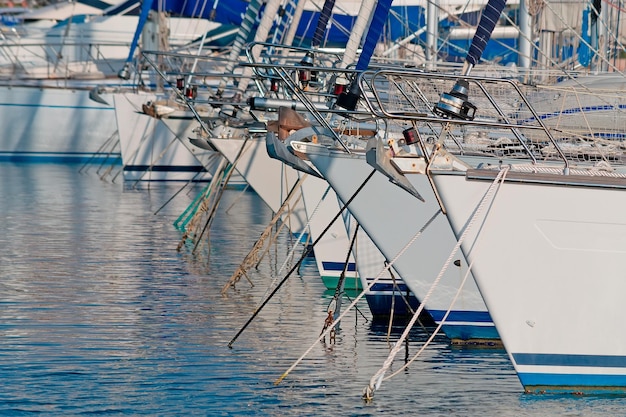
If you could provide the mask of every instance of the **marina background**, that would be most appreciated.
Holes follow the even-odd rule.
[[[279,386],[273,383],[315,340],[321,331],[330,297],[311,261],[290,279],[229,350],[227,344],[259,305],[271,281],[285,276],[279,269],[288,253],[288,236],[283,236],[251,277],[254,287],[243,279],[225,298],[219,292],[271,218],[271,212],[253,191],[227,190],[210,233],[210,250],[194,257],[187,250],[175,251],[181,235],[172,225],[203,185],[181,193],[160,209],[178,190],[181,184],[154,184],[135,188],[100,179],[94,166],[80,172],[81,165],[0,163],[0,286],[2,294],[0,328],[0,415],[209,415],[213,416],[404,415],[594,416],[625,415],[626,397],[615,396],[526,395],[503,349],[454,348],[442,335],[406,371],[383,384],[370,404],[361,399],[362,390],[388,355],[387,323],[372,324],[366,304],[344,321],[335,346],[318,343],[309,356]],[[407,355],[412,358],[428,335],[418,327],[411,334]],[[390,337],[391,343],[403,329],[397,326]],[[391,370],[398,369],[404,358],[399,355]]]

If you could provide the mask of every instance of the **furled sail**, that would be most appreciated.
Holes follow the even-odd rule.
[[[316,49],[322,44],[324,33],[329,21],[335,4],[335,0],[325,0],[322,10],[319,16],[314,34],[312,40],[311,45],[312,49]],[[314,66],[314,56],[312,51],[308,51],[300,63],[301,65],[310,66]]]
[[[364,71],[368,67],[375,48],[379,40],[384,26],[387,20],[392,0],[379,0],[374,11],[369,29],[364,42],[361,54],[355,68],[358,71]],[[347,92],[341,94],[338,98],[336,104],[341,107],[350,110],[355,110],[360,94],[359,87],[355,78],[351,84]]]
[[[466,62],[470,64],[473,67],[479,62],[482,55],[506,3],[506,0],[489,0],[489,1],[483,10],[483,12],[466,58]]]
[[[317,48],[322,44],[324,32],[329,21],[335,4],[335,0],[325,0],[322,10],[319,16],[317,24],[313,37],[311,44],[312,48]]]
[[[186,17],[201,17],[207,0],[194,0],[190,1],[178,0],[142,0],[138,22],[130,47],[128,56],[123,69],[118,74],[120,78],[127,79],[130,77],[130,66],[134,58],[135,52],[139,43],[139,39],[151,10],[167,12]],[[229,9],[234,9],[238,10],[245,3],[241,0],[237,0],[236,5],[232,1],[227,5],[214,5],[217,14],[216,21],[220,23],[236,24],[240,24],[242,28],[253,27],[257,18],[261,0],[251,0],[247,8],[247,13],[242,22],[239,15],[232,16],[234,12]],[[132,6],[132,1],[123,3],[126,7]],[[251,19],[251,23],[245,20],[246,18]],[[212,9],[214,17],[216,12]],[[244,43],[248,39],[244,39]]]
[[[392,1],[393,0],[379,0],[374,11],[369,29],[366,36],[361,53],[357,62],[356,67],[356,71],[363,71],[368,67],[377,44],[379,40],[384,26],[387,20]]]
[[[489,0],[484,9],[475,34],[472,40],[464,65],[462,72],[463,76],[468,75],[474,66],[479,62],[481,57],[504,8],[507,0]],[[442,94],[438,103],[434,106],[433,111],[442,116],[470,120],[474,119],[476,108],[473,104],[468,101],[469,82],[461,77],[455,84],[450,92]]]
[[[141,9],[137,26],[131,43],[128,57],[124,66],[119,72],[118,76],[123,79],[128,79],[130,76],[130,65],[134,57],[135,51],[137,47],[139,40],[140,35],[147,20],[150,11],[152,7],[152,2],[144,0],[141,5]]]
[[[255,25],[261,6],[261,0],[251,0],[248,6],[239,30],[230,51],[227,64],[224,70],[225,75],[232,72],[237,63],[237,60]],[[221,80],[216,92],[216,94],[219,98],[223,93],[229,80],[227,77]]]

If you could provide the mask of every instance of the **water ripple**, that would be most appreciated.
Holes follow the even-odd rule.
[[[178,190],[177,186],[163,184],[140,190],[125,190],[121,185],[103,182],[95,174],[78,174],[76,166],[2,164],[0,168],[0,248],[0,415],[154,415],[269,416],[346,415],[354,416],[422,414],[432,416],[471,415],[530,416],[559,414],[571,416],[621,414],[626,402],[623,398],[525,396],[504,351],[452,348],[443,337],[437,337],[420,358],[398,376],[384,383],[371,404],[361,401],[361,392],[388,355],[387,326],[376,326],[355,313],[345,318],[335,346],[316,344],[308,357],[278,386],[273,383],[313,342],[321,331],[329,298],[311,263],[290,279],[229,350],[228,343],[253,314],[271,281],[285,273],[276,274],[288,251],[286,236],[282,236],[277,247],[251,275],[254,287],[243,281],[225,297],[219,292],[272,215],[254,193],[228,190],[211,232],[210,258],[175,252],[181,235],[171,224],[195,196],[194,192],[182,193],[155,216],[154,212]],[[420,329],[412,331],[407,356],[412,356],[428,336]],[[405,354],[399,355],[391,370],[399,369]],[[394,329],[392,340],[402,329]],[[225,211],[235,199],[238,204]],[[359,307],[367,314],[366,304]]]

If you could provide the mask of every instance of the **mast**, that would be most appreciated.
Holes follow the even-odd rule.
[[[429,70],[434,70],[434,65],[437,55],[438,21],[439,23],[438,14],[438,0],[429,0],[427,6],[427,33],[426,38],[427,42],[426,53],[426,59]]]
[[[341,68],[347,68],[347,66],[355,60],[359,46],[360,46],[363,36],[367,27],[376,4],[376,0],[364,0],[361,5],[356,21],[352,28],[351,34],[347,43],[345,52],[340,65]]]
[[[224,69],[225,74],[231,73],[234,69],[237,61],[246,42],[253,28],[261,6],[261,0],[251,0],[246,9],[246,12],[242,20],[241,25],[233,44],[228,59],[228,61]],[[223,78],[218,86],[216,93],[217,97],[221,97],[228,82],[229,78]]]
[[[592,2],[590,13],[590,32],[591,40],[590,38],[591,50],[591,65],[590,69],[595,72],[598,68],[598,54],[599,50],[598,33],[598,21],[599,13],[601,6],[601,2],[597,0],[593,0]]]
[[[256,32],[254,39],[255,42],[262,42],[266,41],[273,23],[274,19],[277,15],[282,0],[269,0],[266,4],[264,12]],[[237,85],[237,94],[243,94],[247,88],[250,82],[253,69],[250,67],[244,67],[242,77]],[[257,62],[260,57],[261,52],[259,48],[252,50],[253,60]]]
[[[335,0],[325,0],[322,10],[318,19],[318,22],[312,39],[311,46],[314,49],[319,47],[322,43],[324,33],[329,20],[333,9],[335,4]]]
[[[368,67],[377,43],[379,39],[388,16],[392,0],[379,0],[374,11],[369,29],[360,55],[355,68],[357,72],[364,71]],[[354,78],[351,83],[348,91],[340,94],[336,102],[338,106],[348,110],[355,110],[360,94],[357,80]]]
[[[529,13],[528,4],[529,0],[520,0],[519,9],[519,20],[518,22],[520,30],[518,41],[518,64],[521,68],[528,69],[531,67],[532,61],[532,33],[531,18]]]
[[[462,72],[465,75],[469,75],[473,67],[478,64],[497,22],[498,21],[506,3],[506,0],[489,0],[483,11],[481,18],[467,55]]]
[[[152,4],[152,0],[143,0],[141,5],[141,9],[139,18],[138,22],[130,47],[129,54],[123,67],[118,74],[118,77],[127,81],[130,77],[130,69],[131,65],[139,40],[139,38],[143,30],[143,28],[147,20]]]
[[[469,75],[474,66],[479,62],[492,33],[506,3],[506,0],[489,0],[483,11],[481,18],[467,55],[462,71],[462,76]],[[476,107],[468,101],[469,82],[461,77],[455,84],[450,92],[442,94],[439,101],[434,107],[434,112],[444,116],[470,120],[474,118]]]

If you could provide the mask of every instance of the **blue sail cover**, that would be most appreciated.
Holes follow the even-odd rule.
[[[106,8],[103,13],[104,16],[114,16],[119,14],[134,15],[139,14],[140,4],[140,0],[127,0],[115,5],[110,7]]]
[[[362,51],[355,67],[356,71],[363,71],[367,69],[372,56],[388,17],[392,0],[379,0],[376,5],[362,49]],[[353,79],[347,92],[344,92],[339,95],[335,104],[350,111],[355,109],[360,96],[360,90],[356,79]]]
[[[473,39],[466,59],[470,64],[475,65],[479,62],[482,55],[494,29],[497,22],[498,21],[506,3],[506,0],[489,0],[483,11],[479,24]]]
[[[218,2],[201,0],[152,0],[150,9],[159,11],[159,5],[164,10],[175,16],[211,18],[218,23],[235,26],[241,26],[249,4],[249,0],[218,0]],[[385,34],[393,41],[406,36],[425,26],[425,9],[419,5],[388,6],[389,0],[378,3],[376,8],[381,10],[375,16],[385,15],[385,8],[389,11],[383,19]],[[355,22],[357,17],[338,13],[330,13],[331,25],[325,24],[321,29],[325,29],[324,40],[326,46],[345,47],[348,41],[351,29]],[[323,23],[320,11],[304,10],[296,34],[300,45],[305,46],[321,43],[321,36],[314,33],[319,26],[311,22]],[[498,45],[493,45],[488,51],[484,52],[485,56],[490,58],[514,55],[511,51]],[[245,41],[250,41],[261,18],[264,8],[262,6],[254,20],[254,27],[250,29],[251,36]],[[493,6],[484,10],[483,15],[494,15],[493,21],[494,26],[500,15]],[[375,45],[382,33],[383,27],[379,26],[378,35],[372,32],[371,42]],[[467,41],[452,41],[451,43],[459,42],[459,49],[468,50]],[[505,0],[499,0],[499,11],[504,7]],[[137,37],[141,32],[143,27],[137,27]],[[333,7],[324,3],[324,10]],[[515,40],[509,40],[514,43],[509,46],[514,47]],[[511,57],[511,61],[516,61],[516,57]],[[455,50],[454,56],[459,52]],[[128,0],[127,4],[134,0]],[[139,11],[137,7],[135,14]]]
[[[19,25],[23,23],[23,18],[15,16],[11,14],[1,14],[0,17],[0,25],[9,26],[7,27],[15,26]]]
[[[211,19],[219,23],[234,25],[239,26],[250,2],[249,0],[219,0],[216,5],[214,15],[211,7],[202,7],[207,3],[212,4],[213,0],[190,0],[186,1],[174,0],[165,0],[172,3],[178,2],[182,7],[178,12],[170,11],[173,13],[178,13],[183,16],[190,17],[200,17],[206,19]]]
[[[379,0],[376,6],[363,46],[359,59],[356,65],[356,71],[364,71],[368,66],[376,46],[381,36],[382,30],[385,25],[391,6],[392,0]]]
[[[140,36],[150,11],[153,3],[145,0],[142,4],[141,10],[137,27],[134,34],[133,39],[130,46],[129,54],[127,58],[126,62],[129,63],[133,60],[134,54],[137,47]]]
[[[141,6],[138,24],[131,43],[127,62],[131,62],[133,58],[138,44],[139,38],[142,32],[150,10],[156,10],[166,12],[176,16],[189,17],[201,17],[208,18],[212,9],[206,7],[207,0],[152,0],[141,2]],[[216,8],[215,21],[224,24],[236,25],[238,26],[242,24],[242,17],[246,12],[248,7],[249,1],[237,0],[229,0],[227,1],[219,1]],[[258,14],[258,9],[253,11]]]
[[[396,13],[388,18],[393,21],[388,26],[388,32],[393,40],[403,37],[417,30],[424,25],[425,19],[424,7],[416,5],[408,6],[392,6],[391,9]],[[334,46],[343,47],[347,44],[352,27],[356,20],[357,16],[348,15],[337,13],[331,14],[329,18],[333,21],[331,25],[324,25],[326,46]],[[218,0],[214,20],[219,23],[239,26],[249,4],[249,0]],[[300,40],[303,46],[313,45],[317,24],[311,24],[321,18],[320,12],[316,10],[304,10],[296,32],[296,38]],[[184,16],[193,16],[197,17],[210,18],[212,9],[208,6],[203,9],[196,5],[205,0],[188,0],[180,14]],[[174,8],[170,7],[171,14],[177,14]],[[168,3],[175,3],[175,0],[167,0]],[[257,25],[260,20],[260,15],[256,20]],[[201,9],[202,14],[197,16]],[[264,12],[262,7],[260,13]]]
[[[312,47],[315,48],[319,47],[322,43],[324,33],[329,20],[333,9],[335,4],[335,0],[325,0],[324,4],[318,20],[311,44]]]
[[[593,53],[589,45],[591,44],[591,37],[589,25],[590,13],[589,7],[583,11],[581,31],[581,37],[586,42],[580,42],[578,49],[578,55],[577,59],[582,66],[586,67],[590,65]]]

